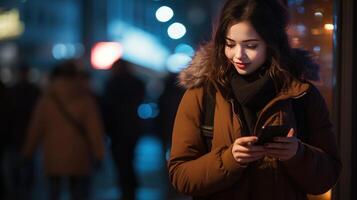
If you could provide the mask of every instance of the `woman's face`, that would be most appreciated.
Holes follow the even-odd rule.
[[[226,37],[225,52],[226,56],[233,65],[239,74],[243,75],[247,75],[252,73],[262,66],[266,59],[266,44],[258,34],[253,27],[248,21],[242,21],[244,22],[235,23],[231,26],[228,29]]]

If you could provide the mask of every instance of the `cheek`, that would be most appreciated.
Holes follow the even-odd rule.
[[[266,57],[265,51],[264,50],[262,51],[254,51],[250,52],[247,54],[249,58],[251,61],[260,62],[264,62]]]
[[[261,48],[261,51],[260,49],[258,56],[259,54],[260,60],[265,61],[266,59],[266,46],[264,45],[265,46]]]
[[[259,57],[259,61],[262,62],[264,62],[266,59],[266,53],[265,49],[261,51],[256,55]]]
[[[227,48],[225,48],[225,52],[224,52],[226,57],[229,59],[232,59],[233,57],[233,52],[232,54],[233,51]]]

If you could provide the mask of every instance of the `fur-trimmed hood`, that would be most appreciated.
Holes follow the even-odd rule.
[[[190,64],[187,68],[180,72],[178,76],[179,81],[179,85],[187,89],[196,88],[202,86],[208,80],[209,74],[209,69],[212,64],[212,56],[214,56],[214,48],[212,42],[210,42],[203,46],[197,51]],[[308,80],[319,80],[319,66],[314,60],[309,52],[301,49],[294,48],[291,53],[293,58],[294,62],[297,62],[300,67],[299,72],[300,70],[301,79]]]
[[[198,87],[202,86],[204,82],[208,79],[208,70],[211,64],[212,64],[211,59],[211,58],[213,51],[213,45],[209,43],[209,44],[203,46],[197,51],[190,64],[187,68],[180,72],[180,73],[178,77],[179,81],[179,85],[187,89],[197,88]]]

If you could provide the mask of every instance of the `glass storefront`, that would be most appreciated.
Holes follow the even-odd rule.
[[[310,51],[320,66],[320,80],[313,83],[319,88],[319,89],[325,99],[330,112],[332,112],[333,104],[333,93],[334,67],[333,63],[334,59],[333,42],[334,33],[333,10],[333,0],[316,0],[312,1],[308,0],[289,0],[287,1],[291,18],[291,24],[288,30],[292,47],[301,48]],[[309,196],[310,200],[331,200],[331,191],[330,191],[322,195],[316,196]]]
[[[302,48],[311,52],[320,66],[320,76],[321,80],[315,83],[325,98],[330,110],[332,109],[333,101],[333,97],[332,93],[333,83],[333,42],[334,25],[333,20],[333,0],[318,0],[314,1],[294,0],[289,0],[288,3],[291,16],[291,25],[288,31],[291,38],[291,43],[293,47]]]

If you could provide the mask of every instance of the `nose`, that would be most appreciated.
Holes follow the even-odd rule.
[[[234,50],[234,54],[233,61],[242,61],[243,58],[244,60],[245,54],[244,48],[243,48],[239,45],[238,44]]]

